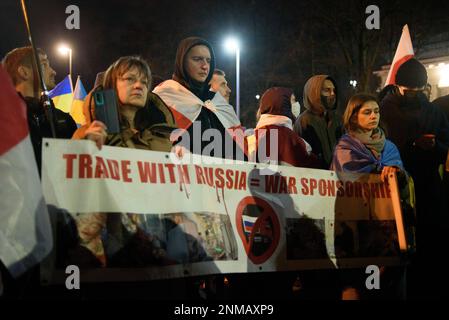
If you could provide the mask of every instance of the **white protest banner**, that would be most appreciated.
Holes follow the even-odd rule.
[[[398,241],[398,233],[403,234],[402,220],[398,224],[396,217],[401,216],[395,177],[387,184],[381,181],[379,175],[357,174],[338,174],[332,171],[279,166],[279,171],[269,175],[261,175],[267,165],[244,162],[229,164],[207,164],[206,157],[193,156],[193,162],[173,163],[168,153],[104,146],[100,151],[92,142],[46,139],[44,143],[42,177],[44,196],[48,204],[59,209],[78,228],[79,244],[71,247],[61,261],[88,267],[98,267],[104,274],[115,268],[142,268],[146,270],[142,275],[147,279],[167,278],[216,273],[249,272],[365,266],[370,264],[389,265],[400,264],[400,251],[405,245],[401,235]],[[98,261],[90,265],[86,261]]]

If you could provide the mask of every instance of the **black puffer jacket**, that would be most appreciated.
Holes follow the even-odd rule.
[[[31,141],[33,146],[35,156],[38,167],[39,173],[41,172],[42,156],[42,139],[45,137],[52,138],[51,126],[46,116],[44,108],[38,99],[27,97],[25,98],[21,96],[25,102],[27,107],[27,115]],[[53,107],[54,112],[55,124],[56,138],[70,139],[77,128],[76,124],[72,117],[67,113]]]

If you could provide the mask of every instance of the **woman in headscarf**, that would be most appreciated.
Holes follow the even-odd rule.
[[[250,158],[255,159],[260,162],[264,162],[268,160],[276,161],[279,165],[287,165],[299,167],[310,167],[314,168],[318,166],[317,159],[308,143],[294,132],[292,126],[292,121],[294,117],[291,106],[291,99],[293,92],[290,88],[274,87],[267,90],[263,95],[260,101],[258,113],[260,117],[255,129],[255,135],[248,138],[248,147]],[[277,131],[277,141],[272,142],[271,138],[276,136],[271,134],[273,129]],[[256,152],[264,145],[266,152]],[[277,156],[270,153],[271,148],[277,151]],[[270,145],[275,142],[275,147]],[[269,155],[265,154],[270,151]]]
[[[221,95],[210,90],[209,84],[215,68],[215,57],[212,47],[206,40],[196,37],[189,37],[181,41],[177,49],[174,73],[171,80],[165,81],[155,88],[154,92],[169,106],[173,113],[178,127],[187,131],[190,140],[188,145],[181,144],[192,152],[202,154],[203,150],[210,142],[201,140],[201,144],[197,141],[193,141],[197,134],[194,135],[194,121],[202,125],[199,132],[202,138],[204,132],[208,129],[214,129],[218,131],[221,137],[221,148],[214,148],[212,154],[205,154],[210,156],[233,158],[230,152],[236,148],[234,144],[225,149],[225,134],[233,135],[233,129],[241,127],[240,123],[233,109]],[[197,143],[202,148],[193,147]]]

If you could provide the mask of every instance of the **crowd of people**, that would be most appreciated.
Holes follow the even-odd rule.
[[[378,173],[384,178],[393,173],[397,174],[404,206],[415,207],[412,194],[416,193],[416,255],[412,256],[407,276],[410,297],[438,297],[440,283],[438,277],[444,275],[435,271],[444,248],[444,235],[448,229],[448,191],[449,109],[447,96],[432,104],[425,93],[427,86],[427,74],[424,66],[414,58],[405,61],[397,71],[395,85],[387,88],[377,97],[369,94],[356,94],[350,98],[342,117],[336,112],[339,92],[335,81],[330,75],[314,75],[305,84],[303,92],[303,111],[299,112],[298,98],[291,88],[279,87],[268,88],[260,99],[256,128],[245,131],[229,101],[231,91],[226,80],[226,74],[217,68],[213,48],[205,39],[190,37],[181,41],[178,47],[172,78],[161,82],[154,88],[150,67],[143,58],[136,56],[121,57],[109,66],[102,79],[85,100],[84,109],[86,124],[78,128],[70,115],[53,107],[56,138],[93,140],[100,149],[103,145],[177,153],[179,157],[189,152],[203,154],[210,142],[194,139],[197,125],[201,136],[209,129],[217,130],[222,138],[221,148],[215,148],[207,155],[218,157],[261,162],[274,161],[282,165],[349,172]],[[130,258],[128,248],[146,237],[139,232],[138,216],[118,213],[85,213],[72,216],[75,226],[82,228],[84,223],[99,225],[97,232],[78,242],[71,252],[76,256],[89,256],[83,261],[93,261],[99,266],[114,265],[123,266]],[[41,90],[33,60],[31,47],[13,49],[4,57],[2,65],[8,73],[17,92],[26,104],[31,138],[39,171],[42,164],[41,146],[43,137],[52,137],[51,125],[39,98]],[[98,88],[115,90],[118,103],[120,131],[109,133],[106,124],[95,118],[94,103],[90,96]],[[49,90],[55,86],[55,74],[44,51],[37,50],[45,84]],[[100,228],[108,227],[111,238],[107,247],[102,245]],[[355,283],[350,293],[342,287],[342,297],[361,298]],[[276,152],[268,154],[257,152],[263,146],[264,150],[274,148]],[[277,141],[269,134],[273,129],[277,132]],[[137,246],[131,250],[141,254],[143,249]],[[145,239],[149,248],[153,245],[151,239]]]

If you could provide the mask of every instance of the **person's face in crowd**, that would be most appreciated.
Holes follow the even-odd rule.
[[[205,82],[210,72],[211,56],[210,52],[207,46],[203,45],[198,45],[191,48],[187,54],[185,67],[188,74],[192,79],[198,82]]]
[[[364,103],[357,113],[357,121],[359,128],[365,131],[370,131],[376,129],[378,126],[380,118],[379,107],[376,101],[369,101]]]
[[[321,90],[321,97],[323,104],[324,105],[326,109],[328,109],[332,108],[335,104],[336,100],[336,96],[335,87],[332,81],[328,79],[326,79],[323,83]]]
[[[210,82],[211,87],[212,91],[217,92],[218,92],[225,98],[227,102],[229,102],[231,90],[228,85],[226,78],[222,75],[218,75],[214,74]]]
[[[141,107],[145,106],[147,98],[148,92],[148,88],[149,80],[135,67],[125,72],[122,76],[117,79],[117,91],[119,100],[121,104],[126,105],[132,106]]]
[[[54,69],[51,68],[47,55],[43,54],[39,54],[39,59],[41,64],[42,74],[43,79],[46,86],[49,91],[55,87],[55,77],[56,73]],[[19,67],[19,73],[23,81],[28,82],[32,86],[34,82],[34,77],[33,68],[23,65]]]
[[[50,65],[47,55],[39,55],[40,62],[42,67],[42,73],[44,82],[48,90],[50,90],[54,88],[56,84],[55,83],[55,77],[56,73],[55,71]]]

